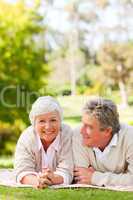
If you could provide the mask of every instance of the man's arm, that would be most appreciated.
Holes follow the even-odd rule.
[[[127,164],[127,168],[125,172],[119,174],[114,172],[104,172],[96,171],[93,167],[93,170],[91,170],[89,166],[89,168],[85,167],[87,168],[80,167],[76,168],[75,173],[74,172],[75,178],[79,181],[76,183],[93,184],[91,185],[104,186],[119,186],[117,185],[126,186],[133,185],[133,144],[131,143],[128,147],[126,154],[126,159],[125,157]]]
[[[75,167],[83,167],[88,168],[88,167],[90,164],[89,156],[88,152],[88,148],[84,146],[83,147],[82,141],[82,137],[80,133],[80,127],[79,127],[75,129],[73,134],[72,141],[73,154],[74,164]]]

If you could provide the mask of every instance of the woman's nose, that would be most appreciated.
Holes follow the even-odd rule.
[[[45,129],[49,129],[51,126],[52,125],[48,122],[46,122],[45,125]]]

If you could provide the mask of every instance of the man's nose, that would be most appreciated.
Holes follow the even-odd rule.
[[[82,126],[81,130],[81,134],[85,134],[86,132],[86,127],[84,126]]]

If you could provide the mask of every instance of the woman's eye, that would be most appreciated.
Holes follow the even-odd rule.
[[[45,123],[45,121],[44,120],[40,120],[40,123]]]

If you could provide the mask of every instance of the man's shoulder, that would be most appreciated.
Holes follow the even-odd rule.
[[[125,139],[127,141],[133,142],[133,126],[126,124],[122,123],[120,126],[120,130],[118,134],[121,139]]]
[[[133,134],[133,126],[123,123],[121,123],[120,126],[120,131],[118,131],[122,134]]]

